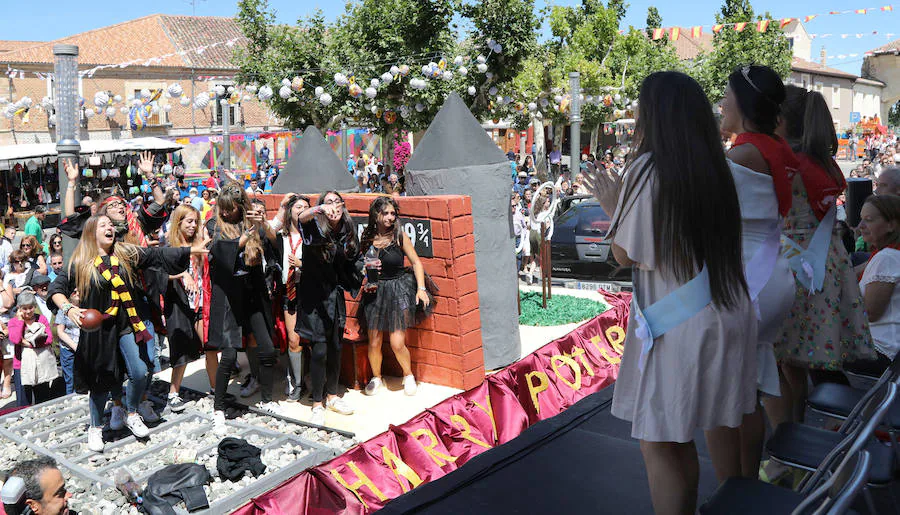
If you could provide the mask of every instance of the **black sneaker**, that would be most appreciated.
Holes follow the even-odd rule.
[[[186,404],[177,393],[173,397],[171,394],[168,398],[168,405],[172,412],[178,413],[182,411],[186,408]]]

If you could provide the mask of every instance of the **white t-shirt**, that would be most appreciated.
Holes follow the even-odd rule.
[[[874,282],[890,283],[895,285],[891,299],[883,315],[878,321],[870,323],[871,333],[877,349],[891,359],[900,351],[900,285],[900,251],[888,247],[876,253],[868,264],[860,282],[860,288],[864,296],[867,284]]]
[[[297,235],[282,236],[284,245],[282,268],[282,283],[286,285],[289,269],[288,258],[291,252],[291,244],[296,245],[296,249],[294,252],[295,258],[302,259],[302,235],[298,233]]]

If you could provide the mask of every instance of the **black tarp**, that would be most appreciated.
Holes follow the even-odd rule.
[[[294,142],[291,149],[291,156],[272,189],[272,193],[280,194],[291,193],[300,193],[315,194],[330,190],[335,190],[343,192],[356,190],[357,186],[355,179],[348,172],[345,165],[341,162],[320,131],[313,126],[309,126],[304,132],[302,137]]]

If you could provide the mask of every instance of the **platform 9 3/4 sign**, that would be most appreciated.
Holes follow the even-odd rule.
[[[399,220],[402,229],[413,243],[418,256],[430,258],[433,257],[433,248],[432,241],[431,224],[430,220],[406,218],[401,217]],[[358,237],[361,238],[363,230],[367,227],[368,217],[352,217],[357,226]]]

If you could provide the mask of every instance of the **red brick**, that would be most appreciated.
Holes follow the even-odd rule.
[[[462,352],[466,353],[475,349],[480,349],[483,345],[482,334],[480,329],[478,330],[469,332],[464,334],[461,338]]]
[[[461,296],[469,293],[476,292],[478,289],[477,276],[475,272],[456,278],[457,294]]]
[[[428,205],[432,201],[426,198],[404,197],[400,198],[399,206],[401,215],[405,217],[420,218],[427,218],[429,214]]]
[[[475,310],[459,317],[459,324],[463,335],[473,331],[481,329],[480,310]]]
[[[448,275],[448,267],[444,264],[448,262],[441,259],[435,259],[423,258],[421,260],[424,270],[433,278],[446,278]]]
[[[444,198],[436,198],[428,204],[428,213],[433,223],[435,220],[446,221],[450,219],[448,206]]]
[[[474,388],[480,385],[484,381],[485,375],[483,368],[482,370],[476,370],[468,371],[463,373],[463,384],[462,389],[466,389],[466,390]]]
[[[416,330],[421,330],[420,332],[430,331],[434,329],[434,322],[432,317],[428,317],[423,321],[416,326]]]
[[[342,195],[346,209],[355,215],[367,214],[371,203],[374,200],[375,196],[370,196],[352,195],[346,194],[348,195]]]
[[[450,259],[453,257],[450,242],[446,240],[433,240],[433,253],[434,257],[439,258]]]
[[[452,317],[443,315],[436,314],[431,317],[434,321],[436,331],[453,335],[460,335],[460,319],[456,317]]]
[[[475,242],[473,233],[460,238],[454,239],[453,242],[453,246],[454,256],[460,256],[475,252],[474,242]]]
[[[480,369],[482,372],[484,369],[483,353],[481,348],[475,349],[464,354],[462,358],[462,371],[466,372],[472,370]]]
[[[434,331],[430,331],[426,332],[420,332],[419,337],[419,348],[426,349],[449,353],[453,351],[453,343],[450,335]]]
[[[471,197],[467,196],[456,196],[449,199],[449,211],[451,219],[458,217],[472,214],[471,201]]]
[[[455,295],[456,285],[455,281],[448,279],[440,277],[432,277],[435,284],[439,289],[439,296],[451,296]]]
[[[479,300],[478,291],[474,292],[463,295],[459,298],[458,305],[459,313],[463,314],[478,308],[479,306]]]
[[[432,239],[450,239],[450,227],[448,222],[436,221],[432,221],[431,227],[432,229]]]
[[[456,317],[459,315],[457,301],[453,299],[445,298],[436,303],[434,310],[434,313]]]
[[[438,363],[438,353],[433,350],[417,348],[410,348],[410,356],[413,363],[424,363],[433,365]]]
[[[461,371],[457,369],[452,369],[434,365],[424,364],[419,364],[417,374],[417,378],[425,382],[461,389],[463,388],[463,376]]]
[[[454,273],[456,277],[461,277],[476,271],[476,262],[474,252],[457,258],[453,262]]]
[[[473,219],[471,215],[466,215],[452,218],[450,223],[451,235],[453,239],[463,237],[468,234],[473,233]]]

